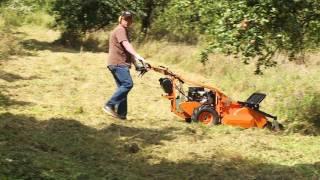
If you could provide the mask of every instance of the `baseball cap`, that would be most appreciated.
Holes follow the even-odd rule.
[[[126,19],[128,18],[132,18],[133,16],[133,14],[129,11],[123,11],[121,14],[122,17]]]

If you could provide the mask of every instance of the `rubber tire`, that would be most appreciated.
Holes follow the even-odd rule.
[[[276,129],[275,128],[272,123],[273,122],[267,121],[266,125],[263,127],[266,128],[272,131],[280,131],[284,130],[284,126],[283,125],[279,123],[278,126],[279,124],[279,129],[278,130]]]
[[[269,121],[268,120],[264,127],[265,128],[267,128],[269,130],[273,130],[272,123]]]
[[[200,106],[200,107],[195,109],[191,118],[193,122],[200,122],[204,124],[209,126],[216,125],[220,124],[220,119],[218,114],[213,108],[213,107],[207,105],[205,106]],[[209,119],[207,119],[208,117],[209,115]],[[210,117],[211,115],[211,119]],[[209,120],[210,119],[212,120]]]

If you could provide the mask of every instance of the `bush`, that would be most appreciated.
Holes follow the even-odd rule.
[[[69,40],[69,44],[74,42],[77,44],[84,38],[88,32],[90,32],[101,29],[108,25],[112,22],[116,22],[117,18],[120,13],[121,9],[118,2],[111,1],[107,0],[103,1],[99,0],[86,1],[78,0],[72,0],[68,1],[62,0],[55,0],[52,5],[51,12],[54,16],[57,24],[59,28],[64,34],[61,40]]]
[[[12,10],[2,7],[0,7],[1,13],[0,11],[0,16],[2,20],[3,24],[2,28],[10,29],[14,27],[21,26],[23,24],[23,20],[16,11]]]
[[[13,34],[11,30],[5,29],[5,30],[0,28],[0,61],[3,60],[7,59],[9,56],[13,55],[17,55],[26,54],[26,52],[23,48],[20,43],[21,39],[17,37],[14,35]]]
[[[299,132],[304,134],[315,135],[320,135],[320,93],[318,92],[312,91],[310,92],[301,93],[297,95],[296,94],[296,98],[291,100],[288,104],[288,130],[291,132]]]
[[[73,32],[63,32],[60,37],[55,43],[62,45],[65,47],[69,48],[78,49],[86,51],[99,52],[104,52],[108,49],[108,45],[107,34],[109,33],[103,30],[87,33],[82,37],[76,32],[72,33]]]
[[[50,27],[49,28],[54,26],[54,18],[47,13],[48,12],[42,11],[37,11],[31,14],[28,14],[24,19],[23,24],[34,25],[46,27]]]
[[[11,27],[9,28],[20,26],[25,24],[40,25],[49,25],[53,24],[53,17],[49,16],[47,12],[49,4],[49,0],[10,0],[12,1],[7,1],[0,3],[0,13],[1,17],[5,20],[7,26]]]
[[[10,27],[11,27],[5,19],[0,15],[0,60],[4,60],[5,59],[9,57],[7,56],[19,54],[21,51],[22,53],[22,48],[19,43],[19,39],[15,36],[14,36]]]
[[[6,59],[11,55],[19,55],[27,53],[20,44],[21,39],[14,33],[18,27],[28,24],[29,25],[52,26],[53,22],[53,18],[49,16],[46,12],[47,7],[46,4],[48,4],[49,0],[14,0],[8,1],[9,0],[0,2],[0,60]]]

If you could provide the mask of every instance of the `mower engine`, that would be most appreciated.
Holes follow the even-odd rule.
[[[207,91],[202,87],[189,87],[188,94],[188,99],[189,101],[193,101],[200,102],[202,104],[213,104],[215,100],[215,94],[211,91]]]
[[[202,104],[213,104],[216,97],[214,93],[211,91],[206,91],[204,87],[189,87],[188,89],[188,93],[187,97],[182,91],[184,91],[180,89],[180,93],[184,95],[186,97],[187,101],[191,101],[198,102]],[[159,81],[162,88],[166,94],[172,94],[174,89],[172,81],[168,78],[160,78]]]
[[[199,87],[188,87],[187,93],[185,93],[182,86],[183,82],[178,82],[177,80],[168,78],[160,78],[159,81],[162,88],[166,94],[164,97],[171,100],[171,111],[175,113],[179,116],[183,118],[187,121],[190,121],[195,114],[199,107],[207,107],[203,111],[208,109],[214,111],[216,104],[216,95],[214,91],[208,90],[203,87],[197,86]],[[219,123],[218,115],[210,121],[215,123]],[[193,118],[196,119],[198,118]]]

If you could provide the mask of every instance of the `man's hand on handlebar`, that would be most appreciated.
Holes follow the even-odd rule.
[[[151,66],[146,60],[139,55],[136,55],[135,57],[135,61],[134,63],[136,71],[140,72],[139,73],[140,78],[141,77],[149,70],[147,69],[151,67]]]

